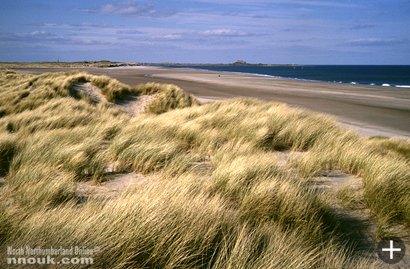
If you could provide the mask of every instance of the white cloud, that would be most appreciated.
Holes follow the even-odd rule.
[[[206,36],[232,36],[230,37],[237,36],[244,36],[248,35],[246,32],[229,29],[210,29],[212,30],[199,31],[198,34]]]
[[[124,3],[120,4],[107,4],[100,7],[99,10],[104,13],[108,13],[124,15],[134,15],[143,14],[147,12],[152,12],[155,10],[149,10],[151,9],[146,6],[145,6],[135,3]]]
[[[391,45],[402,44],[407,41],[405,39],[389,38],[362,38],[358,39],[354,39],[350,40],[347,42],[349,45],[358,46],[378,46]]]
[[[152,17],[166,17],[174,14],[174,12],[167,10],[168,11],[156,9],[153,5],[144,4],[133,1],[124,2],[105,4],[96,8],[86,9],[82,9],[82,11],[95,13],[99,13],[117,15],[139,16]]]
[[[208,3],[215,4],[240,4],[244,5],[267,4],[284,4],[288,5],[309,6],[324,7],[345,8],[351,8],[358,7],[358,5],[353,3],[349,1],[341,1],[319,0],[252,0],[254,1],[246,0],[195,0],[198,2]]]

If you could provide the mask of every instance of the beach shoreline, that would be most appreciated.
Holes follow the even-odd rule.
[[[291,79],[261,76],[243,73],[222,71],[221,72],[183,68],[172,68],[153,66],[135,66],[133,67],[96,68],[20,68],[15,70],[22,72],[31,73],[57,72],[61,71],[80,70],[97,75],[107,75],[117,79],[122,82],[131,85],[150,82],[168,83],[177,85],[203,102],[209,102],[238,97],[250,97],[269,101],[282,102],[291,106],[326,114],[336,118],[341,124],[366,136],[410,137],[410,89],[364,85],[356,84],[357,85]]]
[[[377,86],[403,88],[410,88],[409,80],[398,79],[392,77],[392,71],[403,72],[402,68],[410,68],[410,66],[388,65],[381,66],[363,65],[301,65],[302,69],[297,69],[293,66],[285,65],[274,66],[256,65],[229,65],[225,66],[213,65],[196,65],[188,66],[180,65],[174,66],[170,65],[165,67],[197,71],[226,72],[262,77],[297,81],[318,82],[324,82],[334,84],[347,84],[365,86]],[[387,74],[379,76],[373,73],[366,68],[377,68],[373,71],[381,72],[380,68],[400,68],[397,70],[385,70]],[[337,68],[360,68],[353,73],[351,70],[337,70]],[[359,71],[367,73],[359,76],[355,76]],[[271,67],[280,69],[266,69]],[[304,71],[304,68],[311,69]],[[324,70],[317,70],[321,68]]]

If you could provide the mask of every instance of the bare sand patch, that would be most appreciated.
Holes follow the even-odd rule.
[[[142,96],[130,95],[126,96],[123,100],[118,101],[114,103],[116,107],[132,116],[134,116],[144,112],[146,106],[157,97],[156,93],[155,95],[140,95]],[[85,83],[78,83],[73,85],[72,90],[78,93],[81,93],[90,98],[91,102],[97,104],[103,102],[108,102],[106,98],[102,93],[100,89],[89,82]]]
[[[355,176],[356,175],[347,174],[339,170],[324,170],[326,171],[321,171],[319,176],[313,178],[314,184],[316,188],[321,189],[328,189],[333,191],[337,191],[339,190],[348,183],[353,187],[358,188],[362,186],[362,178]]]
[[[147,182],[147,177],[141,174],[132,172],[130,173],[109,174],[105,176],[104,181],[100,183],[93,181],[80,182],[76,184],[76,193],[78,197],[82,198],[86,198],[90,196],[96,197],[107,198],[111,198],[136,186],[141,185]]]
[[[291,162],[299,160],[306,154],[306,152],[296,151],[278,151],[274,153],[277,158],[277,162],[276,165],[280,167],[285,168],[288,166],[289,162]]]
[[[144,112],[147,105],[157,97],[156,93],[155,95],[149,95],[133,96],[129,96],[122,100],[115,103],[119,109],[133,116],[140,114]]]
[[[103,94],[102,93],[100,89],[89,82],[85,83],[78,83],[74,84],[72,88],[75,92],[84,94],[85,96],[89,97],[92,102],[95,103],[107,102],[107,100]]]

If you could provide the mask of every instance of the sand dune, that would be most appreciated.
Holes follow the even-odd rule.
[[[410,89],[404,88],[383,87],[345,84],[291,80],[265,77],[229,72],[216,72],[186,69],[175,69],[143,66],[145,67],[119,68],[85,68],[86,71],[95,74],[106,74],[128,84],[135,84],[149,82],[172,83],[177,85],[205,102],[242,96],[259,98],[265,100],[284,102],[292,106],[304,108],[334,116],[346,126],[357,130],[366,135],[399,136],[410,137]],[[38,68],[19,70],[24,72],[37,73],[68,70],[66,68]]]

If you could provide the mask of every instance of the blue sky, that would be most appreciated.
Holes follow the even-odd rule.
[[[69,0],[50,1],[2,0],[0,14],[0,61],[73,61],[106,59],[116,61],[157,62],[226,63],[241,59],[254,63],[345,64],[410,64],[410,0],[358,0],[354,1],[314,0],[248,0],[141,1],[137,0],[125,1],[91,1]]]

